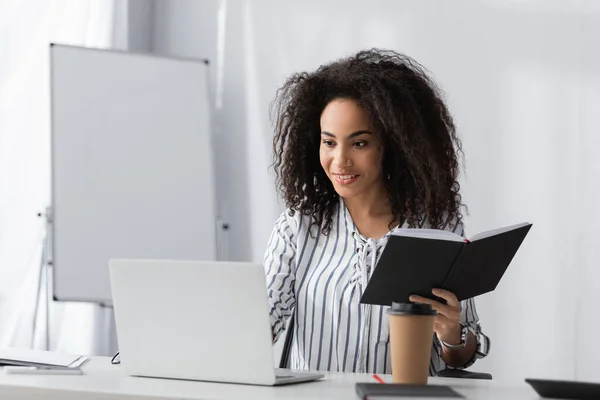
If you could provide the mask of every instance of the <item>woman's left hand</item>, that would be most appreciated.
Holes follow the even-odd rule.
[[[412,302],[430,304],[433,309],[437,311],[437,315],[434,321],[434,331],[437,335],[438,339],[450,344],[459,344],[461,338],[460,315],[460,304],[454,293],[441,289],[433,289],[432,293],[436,296],[446,300],[446,304],[420,296],[415,295],[411,295],[409,299]]]

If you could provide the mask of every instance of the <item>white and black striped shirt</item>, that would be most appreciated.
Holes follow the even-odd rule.
[[[314,226],[309,233],[310,217],[296,213],[292,218],[287,211],[280,216],[271,235],[265,257],[265,266],[273,334],[276,341],[285,328],[285,323],[295,309],[296,314],[290,358],[290,368],[312,370],[381,373],[390,373],[388,317],[384,307],[359,304],[359,300],[370,277],[372,269],[391,232],[380,239],[367,238],[359,233],[341,197],[339,204],[333,215],[333,227],[328,235],[320,234]],[[478,343],[476,357],[467,365],[488,354],[489,340],[481,331],[474,301],[470,299],[461,302],[461,319],[477,337]],[[430,368],[431,376],[444,367],[439,340],[433,338]],[[446,222],[444,228],[463,235],[463,227],[461,223]]]

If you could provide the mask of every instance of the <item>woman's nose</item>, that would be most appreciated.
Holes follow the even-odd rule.
[[[351,159],[345,151],[341,150],[340,150],[336,153],[335,158],[335,164],[336,166],[341,168],[350,167],[352,166],[352,161]]]

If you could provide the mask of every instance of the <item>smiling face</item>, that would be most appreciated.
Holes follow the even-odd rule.
[[[370,194],[381,190],[381,156],[382,152],[380,140],[374,132],[366,112],[355,100],[347,99],[337,99],[330,102],[323,111],[320,119],[321,133],[320,160],[322,167],[339,195],[346,199]]]

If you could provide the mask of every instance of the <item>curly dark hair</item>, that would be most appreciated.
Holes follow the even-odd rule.
[[[462,219],[460,187],[457,178],[462,147],[452,118],[442,98],[441,91],[426,73],[424,67],[410,57],[390,50],[370,49],[319,67],[315,72],[305,72],[293,74],[277,92],[272,108],[275,115],[274,158],[273,166],[279,191],[292,215],[296,212],[312,216],[311,223],[327,234],[332,226],[332,216],[338,197],[331,182],[320,165],[319,152],[321,138],[320,117],[326,105],[336,99],[353,99],[366,111],[383,146],[382,169],[383,184],[386,190],[394,221],[406,221],[410,227],[420,226],[425,220],[433,227],[440,228],[446,220],[457,221]]]

